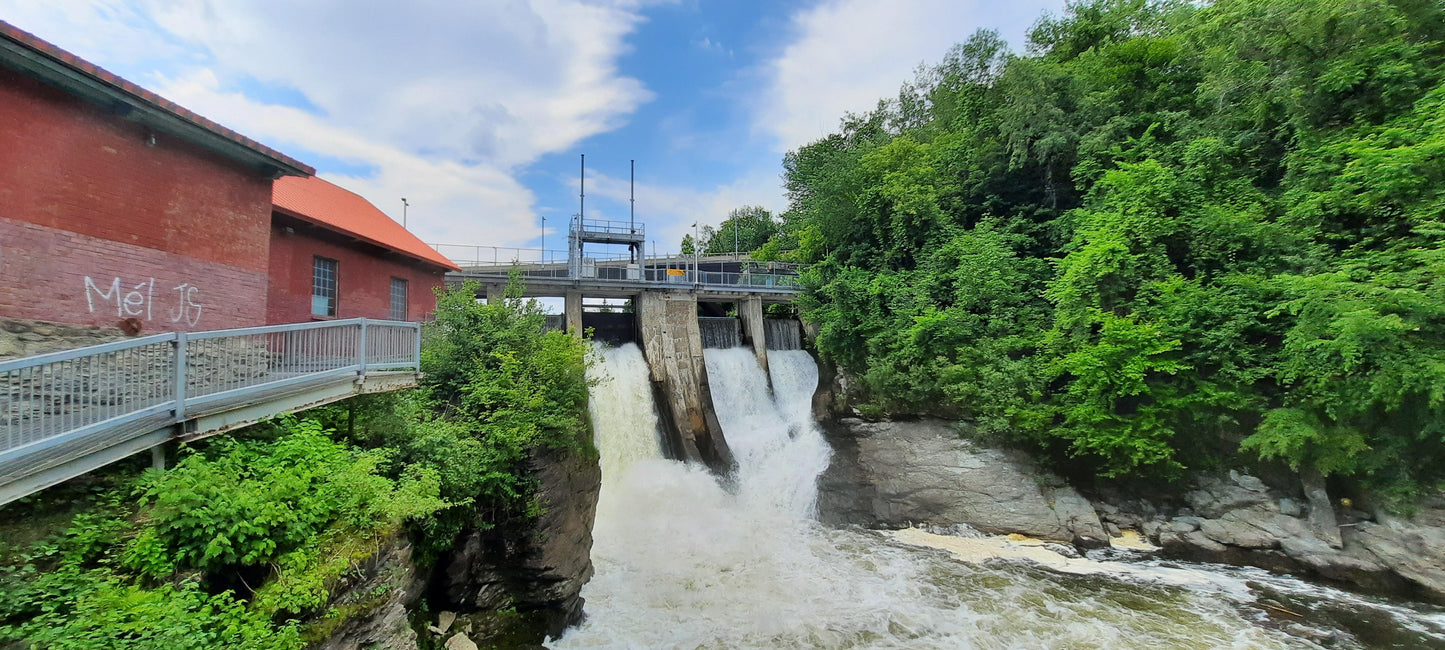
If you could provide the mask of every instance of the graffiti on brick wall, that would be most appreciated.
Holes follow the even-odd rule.
[[[97,283],[91,276],[84,276],[84,289],[89,311],[93,314],[100,310],[107,313],[113,308],[118,318],[142,318],[148,321],[153,320],[157,312],[172,323],[185,323],[193,328],[199,322],[202,312],[198,286],[185,282],[167,291],[163,290],[160,296],[156,295],[156,280],[151,278],[133,285],[119,277],[114,277],[110,283]]]

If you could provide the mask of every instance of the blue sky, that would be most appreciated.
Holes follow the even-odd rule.
[[[916,65],[938,60],[949,46],[980,28],[996,28],[1021,51],[1026,30],[1044,11],[1060,12],[1063,0],[820,0],[711,2],[702,0],[499,0],[488,2],[345,0],[192,0],[0,0],[0,18],[318,168],[319,175],[361,194],[400,221],[402,195],[409,199],[408,226],[428,243],[538,247],[545,216],[548,248],[562,248],[566,219],[577,211],[577,154],[588,154],[587,216],[627,219],[628,160],[637,160],[637,213],[661,251],[673,250],[693,223],[716,224],[734,207],[751,203],[782,211],[781,160],[785,152],[831,131],[845,112],[867,110],[910,78]]]

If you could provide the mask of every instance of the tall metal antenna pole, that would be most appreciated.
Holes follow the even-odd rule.
[[[631,234],[636,235],[635,218],[635,159],[630,161],[630,181],[629,188],[630,200],[629,222]],[[629,246],[633,258],[632,262],[637,263],[640,257],[645,257],[645,249],[640,256],[636,246]]]
[[[579,227],[581,220],[585,218],[585,154],[581,154],[581,158],[579,178]]]

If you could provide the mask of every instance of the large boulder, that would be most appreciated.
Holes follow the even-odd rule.
[[[1215,518],[1233,510],[1256,507],[1267,509],[1278,509],[1272,506],[1274,499],[1268,488],[1259,478],[1230,469],[1227,476],[1204,475],[1197,477],[1195,489],[1186,493],[1185,497],[1194,511],[1205,518]]]
[[[1344,539],[1347,549],[1358,549],[1390,569],[1409,584],[1421,597],[1438,602],[1445,602],[1445,528],[1417,523],[1426,516],[1410,522],[1382,516],[1380,523],[1364,522],[1345,528]]]
[[[837,454],[821,481],[820,516],[825,522],[841,522],[880,526],[903,526],[918,523],[938,525],[966,524],[984,532],[1000,534],[1015,533],[1090,546],[1106,545],[1108,537],[1089,501],[1057,477],[1039,470],[1024,454],[983,446],[961,438],[951,423],[938,420],[875,423],[845,418],[829,429]]]

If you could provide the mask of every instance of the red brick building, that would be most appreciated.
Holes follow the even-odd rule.
[[[267,322],[282,323],[318,319],[358,317],[421,320],[435,310],[434,288],[443,285],[445,271],[460,269],[360,196],[322,179],[289,177],[275,181],[270,235],[270,287],[267,305]]]
[[[0,20],[0,336],[0,357],[30,354],[130,333],[212,329],[357,316],[419,320],[435,309],[433,289],[453,265],[357,195],[314,177],[313,168],[200,116]],[[44,323],[71,325],[53,346],[37,339]]]
[[[266,321],[273,178],[314,174],[310,167],[191,112],[10,25],[0,21],[0,237],[0,317],[113,327],[124,321],[146,333],[179,329],[212,329],[261,324]]]

